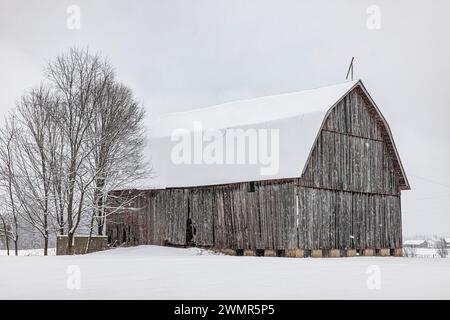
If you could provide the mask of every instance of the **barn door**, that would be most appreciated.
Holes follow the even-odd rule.
[[[194,237],[196,233],[196,229],[192,222],[191,215],[191,201],[189,197],[188,199],[188,205],[187,210],[188,210],[187,214],[186,227],[186,245],[195,245],[195,242]]]

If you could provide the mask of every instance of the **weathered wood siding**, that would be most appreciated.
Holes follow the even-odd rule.
[[[394,161],[395,157],[388,151],[387,143],[382,137],[382,130],[368,110],[368,108],[358,92],[354,91],[348,95],[335,107],[326,120],[323,129],[318,138],[302,178],[302,185],[319,188],[391,195],[399,195],[399,171],[395,169]]]
[[[158,244],[167,243],[175,245],[186,245],[186,233],[187,219],[190,218],[195,229],[194,241],[196,245],[207,247],[244,249],[298,248],[298,238],[295,205],[296,178],[288,181],[270,182],[255,182],[253,191],[249,191],[249,183],[243,183],[228,185],[197,188],[169,189],[146,191],[136,198],[136,207],[141,209],[130,211],[126,208],[108,215],[107,232],[111,242],[121,243],[125,242],[145,244]]]
[[[310,249],[335,249],[398,248],[402,246],[400,196],[389,196],[373,194],[338,191],[300,187],[298,201],[300,225],[299,238],[299,248]]]
[[[130,191],[135,198],[127,207],[109,215],[107,221],[107,232],[110,242],[136,244],[164,244],[187,245],[187,222],[190,218],[195,235],[192,240],[197,246],[236,249],[304,249],[309,250],[332,249],[365,249],[400,248],[402,244],[399,171],[390,141],[386,141],[388,134],[359,90],[354,90],[341,101],[328,116],[320,133],[302,177],[273,181],[246,182],[226,185],[141,191],[138,195]]]
[[[161,244],[186,245],[186,222],[189,216],[195,229],[194,241],[196,245],[207,247],[243,249],[337,249],[398,248],[402,246],[400,195],[384,195],[330,190],[300,186],[296,180],[282,182],[255,182],[255,192],[248,192],[248,184],[245,183],[196,189],[171,189],[145,192],[136,201],[145,205],[139,210],[128,212],[124,209],[108,216],[107,232],[112,242],[136,244]]]
[[[313,249],[351,248],[355,249],[376,248],[401,248],[402,237],[399,178],[400,174],[393,155],[385,138],[387,133],[374,116],[368,104],[359,91],[355,90],[342,99],[330,113],[318,138],[300,183],[298,205],[300,212],[301,227],[299,247]]]

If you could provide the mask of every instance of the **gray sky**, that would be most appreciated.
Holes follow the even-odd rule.
[[[342,1],[189,0],[155,0],[145,1],[91,0],[87,1],[42,0],[38,1],[0,0],[0,115],[13,106],[23,90],[39,83],[46,62],[71,46],[87,47],[108,57],[117,70],[119,79],[129,85],[148,110],[148,118],[167,112],[197,108],[229,101],[294,91],[342,82],[351,56],[355,56],[355,78],[361,78],[388,121],[412,188],[402,195],[404,235],[437,234],[450,236],[450,129],[448,125],[450,94],[450,2],[446,0],[436,1]],[[78,5],[81,10],[81,29],[73,30],[66,27],[68,5]],[[369,15],[366,11],[371,4],[380,7],[381,29],[371,30],[366,25]]]

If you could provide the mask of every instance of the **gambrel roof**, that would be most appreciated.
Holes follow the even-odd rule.
[[[362,81],[358,80],[320,88],[291,93],[283,94],[227,103],[200,109],[167,114],[154,120],[150,126],[150,138],[149,151],[154,172],[154,177],[149,183],[154,187],[180,187],[197,186],[300,177],[304,171],[312,150],[328,115],[342,98],[355,88],[363,92],[379,124],[384,127],[386,144],[394,159],[394,164],[399,171],[400,188],[409,190],[409,185],[404,171],[387,122],[363,85]],[[267,175],[261,173],[265,164],[174,164],[171,157],[174,147],[178,142],[172,140],[172,134],[181,129],[190,134],[191,142],[195,142],[194,133],[203,130],[219,130],[224,136],[228,129],[257,130],[266,130],[270,136],[270,130],[278,130],[279,138],[279,156],[278,171],[274,174]],[[201,129],[197,128],[200,123]]]

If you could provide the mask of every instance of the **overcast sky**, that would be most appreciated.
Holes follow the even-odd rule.
[[[87,47],[108,57],[116,69],[119,79],[129,85],[147,109],[149,118],[168,112],[186,110],[241,99],[294,91],[343,82],[350,58],[355,55],[355,78],[361,78],[388,121],[412,188],[402,194],[404,235],[427,234],[450,235],[450,130],[449,126],[450,104],[450,2],[446,0],[436,1],[341,1],[183,0],[114,1],[14,0],[0,0],[0,116],[13,106],[23,90],[39,83],[42,78],[42,70],[47,61],[72,46]],[[67,29],[68,5],[78,5],[81,11],[81,29]],[[366,11],[371,4],[380,8],[380,29],[369,29],[366,21],[371,17]]]

